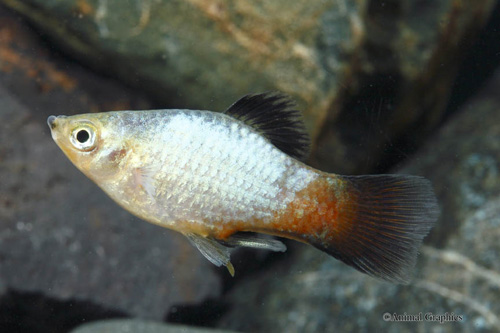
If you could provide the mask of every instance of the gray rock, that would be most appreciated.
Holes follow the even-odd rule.
[[[484,91],[464,107],[461,113],[452,119],[400,172],[423,175],[432,180],[441,204],[442,216],[422,249],[415,280],[408,286],[393,285],[367,277],[312,248],[304,247],[290,261],[281,263],[262,276],[247,279],[231,291],[232,309],[222,321],[222,327],[246,331],[280,331],[293,332],[316,331],[371,331],[404,332],[422,331],[455,332],[500,331],[500,265],[498,259],[500,248],[498,240],[500,227],[500,101],[498,93],[500,86],[500,70],[496,77]],[[416,315],[418,320],[413,322],[385,321],[382,316],[387,313],[390,321],[397,315]]]
[[[395,139],[412,130],[415,141],[420,142],[426,129],[433,128],[440,120],[457,67],[468,46],[487,18],[495,1],[489,0],[458,2],[449,0],[431,1],[365,1],[343,0],[312,1],[304,0],[290,2],[286,0],[264,1],[197,0],[181,1],[151,0],[135,1],[75,0],[0,0],[7,6],[27,17],[64,50],[81,61],[119,77],[130,84],[148,91],[168,106],[222,110],[245,93],[269,90],[281,90],[294,96],[305,111],[306,122],[317,144],[313,162],[341,173],[366,172],[376,165],[388,139]],[[366,110],[379,109],[376,117]],[[372,128],[383,128],[382,134]]]
[[[218,279],[211,267],[182,236],[136,219],[115,204],[68,161],[51,139],[46,124],[34,121],[27,110],[0,90],[0,124],[0,153],[2,162],[0,166],[0,219],[2,223],[0,234],[0,279],[2,285],[16,290],[39,291],[60,299],[75,298],[92,301],[142,317],[161,319],[172,304],[198,302],[209,296],[217,296],[220,290]]]
[[[190,327],[190,326],[166,324],[148,321],[134,320],[128,319],[120,320],[114,319],[116,320],[109,320],[99,321],[83,325],[71,331],[71,333],[113,333],[117,332],[126,333],[230,333],[235,331],[211,329],[209,329]]]
[[[138,317],[162,319],[171,305],[202,302],[205,298],[218,296],[221,291],[220,281],[213,266],[207,261],[180,235],[136,219],[119,207],[71,164],[51,139],[45,118],[50,114],[67,114],[100,110],[111,107],[151,106],[144,98],[114,82],[93,75],[72,64],[50,54],[27,30],[20,27],[19,20],[5,15],[3,8],[0,12],[0,53],[3,57],[0,63],[0,291],[36,292],[58,300],[83,300]]]

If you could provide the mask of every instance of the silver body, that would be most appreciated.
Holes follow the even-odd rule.
[[[126,153],[120,162],[118,174],[102,179],[94,179],[103,190],[124,208],[146,220],[175,229],[176,223],[185,222],[205,225],[212,229],[222,227],[219,223],[259,220],[265,223],[270,221],[293,200],[296,192],[301,190],[317,177],[317,173],[310,168],[280,151],[261,135],[248,126],[223,114],[206,111],[178,110],[134,111],[104,113],[108,123],[102,135],[107,142],[117,141],[115,145],[106,145],[109,152],[125,149]]]

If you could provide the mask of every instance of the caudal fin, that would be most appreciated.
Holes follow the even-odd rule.
[[[418,251],[423,239],[434,225],[439,213],[437,202],[430,182],[423,177],[402,175],[370,175],[368,176],[343,176],[347,198],[342,206],[338,207],[338,215],[330,231],[330,235],[319,240],[310,242],[316,247],[364,273],[396,283],[408,283],[411,277]]]

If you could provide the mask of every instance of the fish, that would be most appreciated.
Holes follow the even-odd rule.
[[[321,171],[305,164],[310,150],[310,141],[301,114],[292,98],[280,92],[268,92],[243,96],[223,112],[200,110],[174,109],[133,111],[119,111],[48,117],[47,121],[53,140],[76,167],[95,183],[121,207],[143,220],[182,233],[213,265],[226,267],[233,277],[235,272],[229,256],[234,248],[245,247],[282,252],[287,249],[279,237],[306,243],[371,276],[394,283],[409,284],[421,242],[437,221],[439,210],[431,182],[420,176],[395,174],[346,176]]]

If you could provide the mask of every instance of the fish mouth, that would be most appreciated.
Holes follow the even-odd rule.
[[[50,129],[54,129],[56,126],[55,122],[57,117],[52,115],[48,117],[47,122],[48,125]]]
[[[64,118],[67,116],[56,116],[52,115],[47,118],[47,123],[50,129],[53,130],[57,125],[56,120],[59,118]]]

